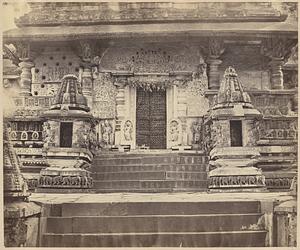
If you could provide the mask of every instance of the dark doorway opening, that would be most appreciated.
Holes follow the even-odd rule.
[[[236,120],[234,121],[230,121],[230,128],[231,142],[231,146],[234,147],[239,147],[243,146],[242,133],[242,122],[240,120]]]
[[[73,123],[71,122],[61,122],[60,125],[60,147],[72,147],[72,139],[73,127]]]
[[[166,149],[166,90],[157,90],[147,91],[142,88],[137,88],[136,111],[136,142],[138,146],[145,145],[150,147],[150,149]]]

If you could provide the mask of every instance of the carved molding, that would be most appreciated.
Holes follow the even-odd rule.
[[[237,175],[238,176],[218,176],[210,177],[209,180],[209,188],[238,188],[257,187],[264,187],[265,185],[265,177],[262,175],[245,176],[241,176]]]
[[[40,177],[38,181],[38,187],[47,188],[91,188],[93,185],[93,179],[89,176],[60,176],[62,175],[54,176],[50,176],[44,175]]]
[[[292,177],[278,177],[276,178],[266,178],[266,187],[269,189],[290,189],[293,179]]]

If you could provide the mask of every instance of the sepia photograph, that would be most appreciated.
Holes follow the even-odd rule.
[[[274,247],[297,248],[298,102],[298,2],[278,1],[219,2],[187,1],[63,1],[16,1],[2,1],[2,66],[3,140],[3,224],[2,229],[3,247],[74,248],[129,248],[164,247],[175,248]]]

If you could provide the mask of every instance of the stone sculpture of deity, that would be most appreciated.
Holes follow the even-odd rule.
[[[113,132],[112,126],[111,125],[108,120],[106,120],[102,123],[101,124],[102,140],[103,141],[105,145],[110,145],[112,143],[111,140],[111,136]]]
[[[126,141],[131,141],[132,139],[133,124],[132,123],[130,120],[127,120],[124,125],[124,137]]]

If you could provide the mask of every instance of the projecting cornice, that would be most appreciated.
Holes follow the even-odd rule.
[[[249,22],[243,23],[230,22],[226,23],[171,23],[149,24],[104,25],[78,26],[64,26],[42,27],[26,27],[9,30],[3,33],[3,39],[5,43],[19,41],[70,41],[86,39],[97,39],[99,40],[104,39],[135,38],[151,37],[155,36],[168,37],[185,36],[194,37],[223,36],[240,37],[238,36],[253,37],[268,37],[272,34],[277,35],[283,35],[287,37],[297,39],[298,28],[297,23],[273,22]]]

